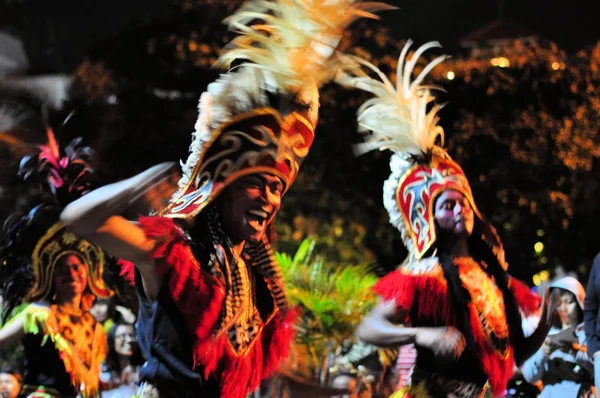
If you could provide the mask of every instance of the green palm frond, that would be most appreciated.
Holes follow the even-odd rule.
[[[372,291],[372,287],[377,279],[370,266],[365,264],[351,265],[329,262],[318,255],[318,242],[313,238],[303,240],[294,256],[278,252],[276,255],[288,285],[288,296],[291,304],[299,306],[302,311],[297,332],[297,343],[307,347],[307,352],[317,353],[312,360],[317,363],[323,359],[315,356],[325,356],[333,347],[337,347],[348,339],[353,339],[354,333],[362,318],[375,302],[375,297]]]

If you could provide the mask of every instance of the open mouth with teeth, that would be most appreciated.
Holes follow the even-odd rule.
[[[271,214],[263,210],[256,209],[252,209],[247,212],[246,217],[250,226],[254,229],[258,231],[262,230],[266,227],[266,223],[270,215]]]

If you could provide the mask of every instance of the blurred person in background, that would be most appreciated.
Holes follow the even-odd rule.
[[[109,298],[100,298],[95,301],[94,304],[90,310],[90,312],[98,322],[102,324],[106,333],[107,333],[111,330],[115,323],[123,322],[129,324],[134,324],[136,320],[135,314],[129,309],[122,305],[117,304],[119,301],[118,296],[114,295]]]
[[[0,398],[16,398],[18,395],[21,387],[20,382],[21,376],[13,371],[8,369],[0,371]]]
[[[578,280],[571,276],[565,276],[553,281],[550,285],[551,292],[557,292],[552,306],[556,311],[551,329],[546,340],[538,352],[526,361],[521,369],[526,382],[534,383],[542,380],[543,386],[540,398],[555,398],[584,397],[590,394],[593,381],[593,367],[587,354],[586,339],[583,323],[583,311],[586,294],[584,288]]]
[[[139,370],[145,361],[137,343],[135,326],[128,323],[120,322],[113,325],[107,335],[108,353],[102,369],[101,380],[103,390],[102,395],[103,398],[109,398],[128,397],[134,395],[137,388],[138,376]]]
[[[20,342],[24,348],[24,376],[19,397],[96,397],[99,393],[100,368],[106,354],[106,337],[102,327],[88,311],[97,297],[108,297],[113,293],[104,280],[106,267],[112,263],[100,248],[68,231],[58,219],[65,204],[85,194],[91,187],[90,148],[80,146],[81,139],[76,139],[64,149],[59,147],[52,131],[48,128],[48,143],[38,148],[39,152],[22,160],[19,174],[29,181],[35,182],[41,194],[37,205],[26,214],[16,213],[7,219],[0,243],[0,291],[3,297],[3,318],[8,321],[0,330],[0,348]],[[21,306],[22,310],[16,314],[14,310]]]

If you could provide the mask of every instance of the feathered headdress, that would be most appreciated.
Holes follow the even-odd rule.
[[[398,61],[395,86],[383,72],[370,63],[357,57],[345,57],[344,73],[340,74],[339,82],[371,93],[375,96],[363,104],[358,111],[358,125],[361,132],[369,132],[364,143],[356,145],[358,155],[373,150],[391,150],[393,154],[390,161],[391,174],[384,184],[384,204],[389,214],[391,223],[401,232],[403,240],[409,252],[409,260],[421,259],[429,252],[436,240],[436,234],[433,211],[436,199],[443,191],[451,189],[461,192],[470,202],[482,231],[483,237],[504,266],[504,255],[501,242],[493,227],[484,221],[475,204],[470,186],[462,168],[442,149],[444,134],[443,128],[438,125],[440,105],[431,103],[436,99],[432,93],[438,87],[421,84],[425,77],[433,68],[445,60],[446,56],[439,56],[425,66],[415,79],[411,79],[419,57],[430,48],[440,47],[438,42],[430,42],[417,49],[409,61],[407,56],[413,41],[408,41],[401,53]],[[363,68],[375,73],[379,79],[370,78]]]
[[[98,247],[79,238],[67,230],[59,221],[60,210],[69,202],[78,198],[90,190],[92,171],[88,162],[91,156],[91,148],[82,147],[80,138],[73,140],[62,152],[52,132],[48,127],[48,143],[38,147],[38,154],[25,156],[20,164],[19,174],[25,181],[39,183],[41,187],[43,201],[25,215],[13,215],[6,221],[0,248],[0,292],[6,304],[2,315],[7,316],[16,306],[23,302],[33,302],[46,299],[52,291],[52,278],[56,264],[66,255],[76,255],[89,267],[88,278],[88,285],[91,295],[107,298],[111,293],[103,279],[103,274],[106,260],[103,251]]]
[[[201,97],[199,107],[200,112],[187,161],[182,165],[183,171],[180,188],[163,214],[168,217],[191,218],[203,209],[230,183],[241,176],[253,173],[269,173],[280,177],[286,190],[290,187],[314,139],[314,129],[318,112],[318,87],[332,78],[337,60],[336,49],[346,27],[359,17],[375,18],[373,12],[391,8],[385,4],[355,0],[252,0],[225,21],[231,30],[239,34],[230,44],[215,66],[230,68],[235,61],[244,62],[232,68],[208,87]]]

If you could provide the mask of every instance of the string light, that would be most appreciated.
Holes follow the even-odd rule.
[[[534,251],[535,249],[536,254],[540,254],[544,249],[544,244],[541,242],[536,242],[534,246]]]
[[[494,66],[502,68],[505,68],[510,66],[510,61],[508,58],[504,57],[494,57],[496,58],[492,58],[490,62]]]

